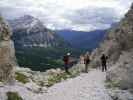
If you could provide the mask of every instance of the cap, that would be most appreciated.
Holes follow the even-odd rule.
[[[70,56],[70,53],[67,53],[68,56]]]

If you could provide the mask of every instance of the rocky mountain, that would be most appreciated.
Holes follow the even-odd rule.
[[[11,39],[10,38],[12,34],[12,33],[9,28],[9,27],[0,15],[0,81],[5,82],[9,82],[13,81],[14,77],[14,68],[16,65],[16,61],[15,54],[14,45]]]
[[[14,42],[15,40],[15,46],[20,47],[18,46],[25,47],[45,47],[43,48],[52,47],[61,47],[67,45],[68,45],[68,44],[64,42],[63,38],[62,38],[59,36],[54,32],[46,28],[40,20],[29,15],[25,15],[21,17],[13,20],[9,20],[9,23],[12,28],[13,34],[14,32],[13,37]]]
[[[18,62],[20,66],[25,66],[29,67],[33,70],[43,71],[47,69],[52,68],[62,67],[62,56],[68,52],[74,52],[73,54],[77,55],[76,51],[72,49],[70,44],[65,41],[64,39],[54,32],[46,28],[40,20],[29,15],[25,15],[25,16],[18,18],[14,20],[10,20],[8,21],[11,27],[13,32],[13,36],[12,37],[14,41],[16,52],[16,57]]]
[[[111,68],[110,69],[107,73],[107,80],[111,82],[114,86],[117,86],[122,89],[127,90],[133,90],[133,55],[133,4],[130,9],[125,16],[115,28],[110,29],[110,30],[106,38],[102,44],[101,43],[100,48],[98,48],[92,53],[92,57],[93,61],[92,64],[94,67],[99,66],[100,66],[100,63],[99,58],[103,52],[109,56],[109,61],[108,59],[109,64],[107,65]]]
[[[99,65],[99,60],[98,60],[102,53],[106,53],[109,57],[110,65],[110,69],[107,73],[107,81],[109,81],[111,85],[111,86],[119,88],[125,90],[120,93],[119,91],[116,91],[115,94],[108,95],[108,93],[104,83],[105,81],[105,73],[100,72],[99,70],[91,69],[90,70],[88,74],[80,74],[84,69],[84,64],[82,67],[82,64],[78,64],[70,69],[71,74],[67,74],[62,70],[58,68],[59,69],[53,69],[45,71],[47,72],[33,71],[27,68],[24,68],[16,67],[14,71],[14,68],[16,66],[16,62],[14,46],[12,41],[10,38],[12,34],[9,28],[9,27],[1,17],[0,18],[0,100],[44,100],[44,98],[50,100],[56,99],[60,99],[61,100],[65,98],[69,98],[72,100],[76,98],[86,99],[90,98],[94,99],[107,100],[133,100],[132,92],[133,86],[132,88],[133,80],[132,82],[133,74],[133,38],[133,5],[126,15],[124,19],[120,22],[118,26],[110,30],[105,40],[101,45],[100,48],[96,49],[92,54],[92,60],[94,65],[92,66],[98,67]],[[3,80],[5,83],[9,82],[13,81],[13,84],[3,84]],[[63,82],[59,84],[54,84],[59,82]],[[79,77],[73,78],[78,75],[80,75]],[[126,92],[126,90],[130,91],[131,93]],[[93,93],[88,93],[91,91]],[[39,57],[37,59],[41,60],[39,58]],[[70,91],[72,92],[74,93],[70,93]],[[92,78],[97,78],[95,79]],[[84,88],[87,87],[86,89]],[[63,93],[62,91],[63,88]]]
[[[98,47],[101,41],[103,41],[104,37],[106,33],[106,30],[98,30],[87,32],[78,31],[70,30],[60,30],[55,32],[58,33],[60,35],[67,41],[75,48],[82,49],[86,49],[91,51],[92,50]]]

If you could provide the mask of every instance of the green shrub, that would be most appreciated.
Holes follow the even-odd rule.
[[[63,72],[57,75],[52,75],[48,78],[48,82],[47,86],[49,87],[55,84],[56,83],[61,82],[63,80],[67,80],[65,79],[72,78],[78,76],[80,72],[78,71],[76,71],[70,70],[70,74],[68,74],[65,72]]]
[[[23,100],[21,96],[16,92],[7,92],[7,100]]]
[[[49,87],[53,85],[59,81],[60,80],[57,80],[55,76],[52,76],[48,78],[48,82],[47,86]]]
[[[48,85],[47,86],[49,87],[55,84],[56,83],[60,82],[61,80],[61,76],[60,75],[58,76],[50,76],[48,79]]]
[[[29,82],[29,80],[27,76],[21,73],[17,72],[16,73],[15,75],[17,76],[15,77],[17,81],[18,80],[20,82],[25,84],[25,83]]]
[[[111,81],[106,81],[106,87],[111,88],[119,88],[120,86],[120,81],[116,81],[110,80]]]
[[[57,75],[52,75],[54,76],[51,75],[48,79],[48,85],[47,86],[49,87],[55,84],[56,83],[61,82],[63,80],[67,80],[65,79],[69,78],[70,74],[69,76],[68,74],[64,72],[62,73],[61,73]]]
[[[76,69],[72,69],[71,71],[70,69],[70,74],[71,72],[70,77],[72,78],[78,76],[81,72],[80,71]]]

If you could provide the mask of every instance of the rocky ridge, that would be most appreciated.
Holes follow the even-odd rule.
[[[105,40],[104,41],[100,46],[100,48],[97,48],[92,54],[92,59],[94,59],[94,60],[91,64],[91,66],[96,67],[100,66],[100,62],[99,60],[102,53],[104,53],[109,56],[108,63],[108,67],[110,67],[107,73],[107,76],[106,76],[108,83],[109,81],[112,88],[116,87],[122,90],[126,90],[131,92],[132,94],[133,86],[133,50],[133,3],[130,9],[125,16],[116,27],[109,30]],[[114,100],[130,100],[128,99],[122,99],[118,98]]]

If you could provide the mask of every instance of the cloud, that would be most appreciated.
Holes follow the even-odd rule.
[[[38,18],[43,21],[45,25],[49,28],[54,29],[70,29],[79,30],[88,31],[96,29],[104,29],[110,27],[111,24],[117,22],[122,18],[129,8],[131,4],[132,0],[127,0],[125,3],[125,0],[80,0],[0,0],[0,11],[4,17],[8,18],[6,19],[11,19],[22,16],[26,14],[32,15]]]
[[[78,25],[79,27],[83,27],[83,25],[85,29],[102,29],[109,28],[111,24],[116,22],[119,21],[120,17],[119,19],[119,16],[116,11],[110,8],[86,8],[88,9],[83,9],[75,11],[72,15],[72,13],[69,14],[68,12],[66,15],[63,16],[67,19],[72,20],[72,24],[76,26]],[[86,28],[89,27],[91,28]]]

